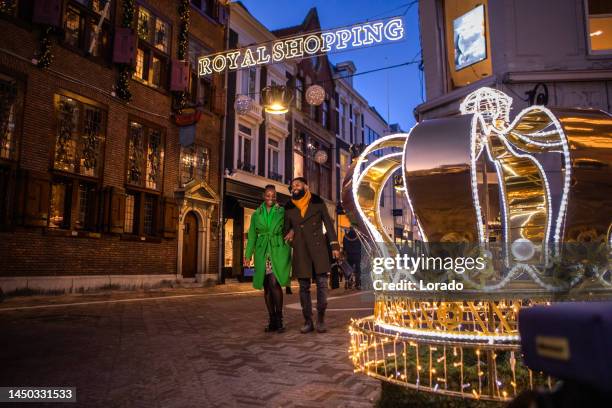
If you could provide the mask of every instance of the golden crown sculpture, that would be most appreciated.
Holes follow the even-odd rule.
[[[383,188],[397,171],[401,171],[405,193],[423,241],[431,243],[467,243],[462,254],[478,252],[488,259],[487,269],[461,275],[466,290],[453,294],[376,291],[374,315],[351,322],[351,357],[356,371],[387,381],[419,390],[466,398],[507,401],[524,389],[551,384],[551,379],[532,372],[521,364],[517,319],[520,308],[543,302],[570,299],[604,297],[612,294],[612,271],[610,264],[612,239],[612,115],[601,110],[554,108],[531,105],[510,121],[511,98],[499,90],[482,88],[469,95],[460,105],[461,116],[427,120],[417,124],[409,133],[386,136],[369,145],[353,162],[343,185],[343,203],[370,256],[393,256],[401,252],[383,226],[379,206]],[[406,275],[405,279],[416,280],[419,275]]]

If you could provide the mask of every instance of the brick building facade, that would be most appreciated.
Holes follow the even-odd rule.
[[[24,287],[47,289],[76,289],[109,285],[137,286],[185,277],[216,276],[218,265],[218,203],[219,173],[218,150],[223,120],[223,78],[176,80],[182,26],[179,1],[146,0],[142,2],[82,0],[48,1],[22,0],[3,2],[0,11],[0,217],[0,287],[5,292]],[[192,1],[189,10],[189,52],[218,51],[224,49],[226,8],[215,1]],[[131,42],[134,72],[128,80],[131,102],[122,101],[119,80],[122,65],[117,64],[116,36],[124,35],[119,28],[126,25],[125,14],[133,11]],[[187,87],[185,108],[177,118],[178,96],[176,84]],[[50,41],[52,60],[48,68],[36,66],[45,62],[45,40]],[[200,119],[179,127],[189,115]]]

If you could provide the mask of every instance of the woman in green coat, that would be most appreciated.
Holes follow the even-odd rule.
[[[283,238],[284,208],[278,205],[276,198],[276,191],[274,185],[267,185],[264,192],[264,203],[256,210],[251,219],[245,257],[245,261],[250,261],[251,257],[255,254],[255,273],[253,279],[253,285],[257,290],[263,287],[266,305],[269,313],[269,323],[265,330],[282,332],[285,328],[282,321],[283,297],[282,286],[290,285],[291,257],[291,248]]]

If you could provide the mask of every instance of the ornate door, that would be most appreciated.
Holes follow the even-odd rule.
[[[197,218],[193,212],[189,212],[185,217],[183,234],[182,263],[182,274],[184,278],[194,278],[197,272],[198,222]]]

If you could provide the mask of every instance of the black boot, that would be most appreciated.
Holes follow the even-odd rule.
[[[314,331],[314,325],[312,319],[308,319],[310,320],[306,320],[304,325],[300,330],[301,333],[304,334]]]
[[[317,320],[317,330],[319,333],[323,333],[327,332],[327,328],[325,323],[324,320],[325,312],[323,309],[322,311],[318,311]]]
[[[270,314],[269,318],[269,322],[267,327],[265,327],[264,331],[267,332],[273,332],[278,330],[278,322],[276,317],[274,314]]]
[[[284,325],[283,320],[283,316],[282,311],[280,312],[278,312],[276,316],[276,321],[277,331],[278,333],[282,333],[285,332],[286,327]]]

